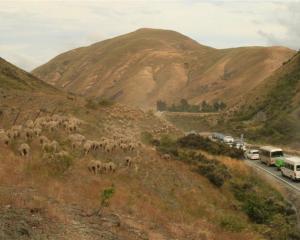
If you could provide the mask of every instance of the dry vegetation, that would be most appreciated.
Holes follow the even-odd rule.
[[[244,184],[244,178],[238,179],[241,174],[256,178],[241,162],[230,158],[211,156],[207,155],[202,163],[219,170],[213,174],[228,170],[231,177],[225,178],[223,184],[217,184],[206,174],[199,174],[193,161],[178,161],[178,156],[190,156],[186,149],[179,149],[177,157],[173,151],[167,152],[174,147],[169,139],[176,139],[183,134],[170,123],[148,112],[101,100],[89,100],[70,94],[61,93],[52,89],[44,91],[39,82],[32,88],[16,89],[10,83],[16,78],[13,74],[5,77],[6,84],[0,89],[0,124],[2,140],[0,146],[0,238],[8,240],[19,239],[102,239],[106,240],[131,239],[167,240],[171,239],[190,240],[238,240],[269,239],[273,232],[284,237],[286,233],[273,231],[268,223],[255,223],[243,208],[243,201],[237,199],[232,190],[232,182]],[[275,200],[280,199],[280,195],[266,184],[256,183],[250,187],[262,194],[265,189],[268,194],[275,194]],[[26,153],[19,147],[23,144],[28,145]],[[105,164],[114,163],[113,169]],[[161,153],[162,146],[168,155]],[[102,161],[98,166],[94,161]],[[263,229],[268,226],[266,233]]]

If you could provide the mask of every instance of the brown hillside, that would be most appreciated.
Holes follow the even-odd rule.
[[[82,95],[106,98],[127,104],[143,107],[153,107],[158,99],[173,102],[185,98],[197,103],[205,99],[211,101],[220,99],[230,105],[239,101],[239,97],[259,84],[294,53],[291,49],[280,47],[250,47],[227,49],[220,50],[201,45],[195,41],[179,33],[167,30],[147,29],[141,29],[134,32],[100,42],[86,47],[78,48],[62,54],[34,70],[33,74],[53,85]]]
[[[245,95],[243,101],[240,102],[238,110],[233,114],[234,118],[239,125],[244,124],[240,131],[248,132],[250,138],[271,141],[278,144],[293,145],[298,148],[299,147],[300,131],[300,124],[299,120],[300,116],[300,57],[299,52],[287,61],[260,85]]]
[[[160,138],[167,135],[171,139],[182,134],[172,124],[155,116],[151,111],[147,112],[131,107],[102,101],[88,101],[83,98],[54,91],[49,93],[39,86],[38,91],[26,91],[11,85],[9,91],[0,86],[0,238],[5,240],[28,239],[72,239],[89,240],[94,239],[113,240],[168,240],[172,239],[185,240],[238,240],[275,239],[274,235],[287,236],[285,230],[292,226],[296,220],[290,219],[291,225],[286,224],[287,217],[279,216],[280,222],[278,228],[270,228],[277,218],[270,216],[271,224],[264,222],[258,226],[243,210],[243,203],[236,196],[234,189],[241,189],[246,186],[250,197],[262,195],[261,202],[281,206],[288,206],[278,192],[259,178],[241,161],[227,157],[207,155],[207,161],[215,164],[229,175],[223,186],[217,186],[206,176],[197,172],[197,165],[173,155],[166,157],[151,143],[158,142],[162,146],[174,148],[173,141]],[[93,160],[100,160],[102,168],[95,173],[90,167]],[[189,156],[190,149],[178,149],[178,156]],[[23,144],[28,145],[30,151],[19,151]],[[106,166],[113,163],[114,171]],[[31,79],[26,79],[27,83],[31,85]],[[214,176],[218,177],[219,172],[214,172]],[[79,141],[78,136],[86,138]],[[257,183],[250,185],[256,178]],[[78,140],[74,142],[74,133]]]

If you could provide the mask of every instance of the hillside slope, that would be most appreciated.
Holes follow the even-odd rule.
[[[28,239],[57,239],[150,240],[212,240],[216,239],[231,240],[243,239],[248,240],[275,239],[275,235],[285,240],[290,236],[296,223],[295,212],[276,190],[255,175],[242,161],[220,156],[202,155],[193,148],[179,148],[173,138],[182,136],[182,132],[166,121],[155,116],[151,111],[147,112],[134,108],[102,101],[89,100],[69,94],[64,94],[56,91],[48,93],[41,88],[39,91],[25,91],[11,86],[8,94],[5,89],[1,89],[0,116],[0,236],[5,240]],[[171,153],[166,156],[161,153],[163,149]],[[29,150],[19,147],[27,143]],[[95,160],[101,161],[101,165],[95,165]],[[197,161],[202,164],[201,173]],[[5,140],[4,135],[10,136]]]
[[[54,88],[48,84],[37,78],[31,74],[26,72],[27,71],[22,70],[17,67],[6,61],[2,58],[0,56],[0,88],[7,90],[12,90],[33,91],[55,91],[55,88]]]
[[[300,138],[300,55],[299,52],[277,70],[260,86],[256,88],[247,95],[245,97],[246,100],[240,104],[240,109],[235,116],[235,120],[244,122],[245,131],[249,131],[250,137],[257,138],[267,139],[276,143],[290,144],[299,142]]]
[[[34,75],[55,86],[90,97],[98,97],[105,98],[126,104],[148,108],[155,106],[156,100],[163,100],[170,103],[185,98],[195,103],[199,103],[203,100],[211,101],[222,100],[231,105],[239,101],[242,95],[258,85],[294,53],[291,49],[280,47],[246,47],[220,50],[201,45],[195,41],[179,33],[167,30],[149,29],[140,29],[134,32],[110,39],[85,47],[74,49],[58,56],[33,71]]]

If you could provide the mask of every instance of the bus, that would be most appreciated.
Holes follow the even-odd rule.
[[[260,158],[261,162],[266,164],[269,166],[275,165],[276,167],[280,169],[284,162],[284,154],[282,150],[282,149],[270,146],[263,146],[265,147],[261,147],[259,153],[260,151]]]
[[[282,176],[285,176],[295,181],[300,180],[300,157],[286,157],[283,167],[281,167],[281,170]]]

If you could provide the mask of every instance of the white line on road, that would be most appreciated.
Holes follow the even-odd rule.
[[[290,187],[300,192],[300,188],[297,187],[292,184],[279,176],[275,174],[270,171],[266,170],[266,169],[260,166],[250,162],[251,161],[246,161],[246,163],[254,167],[259,168],[259,169],[264,171],[271,175],[277,179],[285,183]]]

